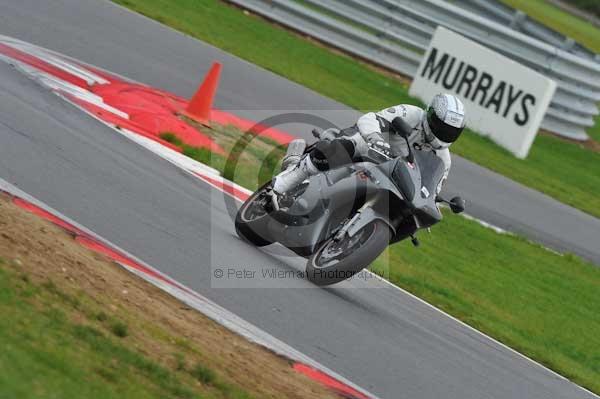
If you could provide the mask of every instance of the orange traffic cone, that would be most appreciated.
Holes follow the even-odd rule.
[[[190,101],[183,114],[200,123],[207,125],[210,123],[213,99],[216,93],[217,88],[222,67],[222,64],[215,62],[212,66],[198,90]]]

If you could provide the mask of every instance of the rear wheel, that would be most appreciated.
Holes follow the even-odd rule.
[[[268,245],[274,242],[267,237],[267,226],[271,199],[268,193],[270,182],[260,188],[248,198],[240,208],[236,215],[235,226],[238,236],[251,244],[259,247]]]
[[[307,279],[320,286],[331,285],[349,278],[368,266],[384,251],[390,241],[391,233],[389,226],[381,220],[375,220],[364,227],[350,238],[346,233],[341,240],[336,241],[332,238],[324,242],[308,261],[306,267]]]

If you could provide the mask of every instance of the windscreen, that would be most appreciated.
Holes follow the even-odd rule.
[[[414,151],[415,160],[419,165],[422,178],[422,185],[431,193],[435,193],[436,189],[444,174],[444,165],[441,159],[432,152],[430,151]]]

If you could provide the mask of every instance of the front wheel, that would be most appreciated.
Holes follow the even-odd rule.
[[[268,236],[267,231],[267,225],[269,218],[269,212],[268,207],[271,200],[267,192],[270,182],[261,187],[247,199],[237,212],[235,223],[236,232],[240,238],[258,247],[269,245],[273,242]]]
[[[371,264],[386,248],[391,238],[391,232],[389,226],[381,220],[375,220],[364,227],[350,238],[347,234],[341,240],[336,241],[332,238],[324,242],[310,258],[307,263],[306,268],[307,279],[317,285],[323,286],[334,284],[349,278]]]

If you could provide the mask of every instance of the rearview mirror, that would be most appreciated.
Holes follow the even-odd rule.
[[[403,118],[399,117],[395,117],[392,121],[391,124],[393,128],[396,133],[397,134],[404,138],[408,138],[411,134],[412,130],[411,126],[406,123]]]
[[[461,197],[457,196],[453,198],[448,202],[448,203],[452,212],[456,214],[458,214],[464,212],[465,208],[465,202]]]

